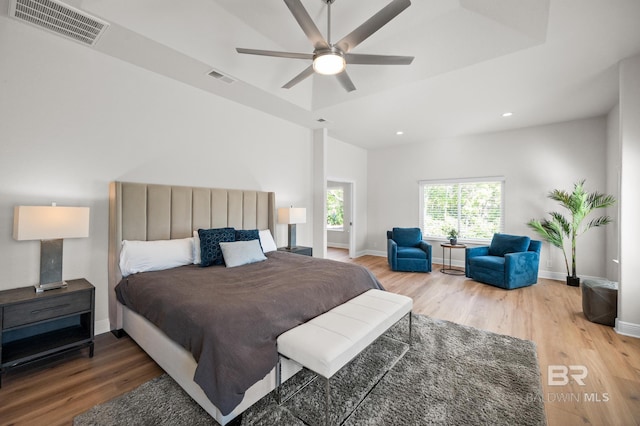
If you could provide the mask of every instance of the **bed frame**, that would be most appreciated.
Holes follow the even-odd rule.
[[[191,237],[194,230],[231,226],[237,229],[269,229],[275,236],[275,193],[269,192],[118,182],[111,182],[109,192],[109,317],[111,329],[116,334],[123,329],[146,352],[200,405],[223,426],[277,387],[275,368],[247,391],[243,400],[230,414],[223,416],[206,396],[198,384],[193,381],[196,363],[191,353],[167,337],[163,332],[150,322],[118,302],[114,289],[122,278],[119,267],[120,248],[123,240],[143,240],[148,241]],[[299,364],[291,361],[283,364],[282,380],[288,379],[301,369]]]

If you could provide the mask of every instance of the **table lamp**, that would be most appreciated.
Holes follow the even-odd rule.
[[[295,208],[292,206],[288,208],[278,208],[278,223],[288,225],[288,245],[285,247],[289,250],[296,247],[296,224],[306,223],[306,208]]]
[[[55,205],[49,206],[15,206],[14,211],[14,219],[13,238],[18,241],[27,240],[41,240],[40,269],[40,283],[35,285],[36,292],[40,293],[46,290],[64,287],[68,284],[62,280],[62,268],[63,238],[78,238],[89,237],[89,207],[60,207]]]

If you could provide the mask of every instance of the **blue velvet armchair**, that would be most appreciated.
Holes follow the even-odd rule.
[[[420,228],[393,228],[392,231],[387,231],[387,243],[388,261],[389,265],[393,271],[420,272],[431,272],[432,268],[432,246],[426,242],[422,240],[422,233]]]
[[[535,240],[531,240],[529,237],[495,233],[490,245],[470,248],[466,248],[465,259],[465,275],[474,280],[506,289],[512,289],[531,285],[537,283],[540,253],[542,242]]]

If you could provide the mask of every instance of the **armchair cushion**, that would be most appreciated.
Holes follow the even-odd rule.
[[[406,247],[417,247],[422,240],[422,233],[420,228],[393,228],[392,233],[392,238],[399,246]]]
[[[495,233],[489,247],[489,255],[494,256],[503,256],[508,253],[524,252],[528,250],[530,242],[530,238],[526,236],[519,236]]]
[[[397,252],[397,258],[401,258],[427,259],[426,252],[420,248],[416,247],[403,247],[399,246]]]
[[[484,256],[480,257],[476,257],[471,261],[475,263],[477,262],[481,262],[484,268],[496,271],[504,272],[505,262],[505,257],[493,256]]]

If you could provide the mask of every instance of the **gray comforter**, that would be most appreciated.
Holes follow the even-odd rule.
[[[266,261],[233,268],[218,266],[204,268],[192,265],[161,271],[135,274],[123,279],[116,288],[118,300],[156,325],[170,337],[191,352],[198,363],[194,379],[224,415],[228,414],[239,404],[248,388],[263,378],[277,363],[276,338],[282,333],[372,288],[383,288],[369,269],[357,265],[280,252],[269,252]]]

